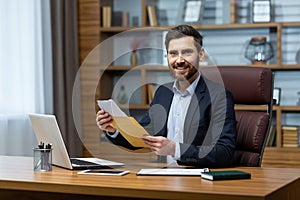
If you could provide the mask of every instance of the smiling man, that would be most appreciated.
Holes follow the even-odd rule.
[[[187,25],[180,25],[171,29],[166,36],[165,44],[168,54],[168,63],[170,71],[175,79],[174,83],[171,83],[160,86],[156,91],[153,100],[150,105],[150,109],[145,114],[140,123],[151,135],[142,138],[152,151],[161,156],[166,156],[168,163],[176,162],[179,164],[206,167],[226,167],[231,166],[235,147],[236,133],[236,123],[234,111],[234,106],[232,94],[219,84],[213,82],[205,78],[199,68],[199,63],[204,57],[204,52],[201,34],[191,26]],[[134,150],[135,148],[131,146],[113,126],[111,116],[102,109],[97,113],[96,120],[98,127],[102,130],[107,131],[107,137],[115,144]]]

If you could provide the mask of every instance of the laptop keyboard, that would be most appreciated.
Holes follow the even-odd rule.
[[[76,164],[74,165],[84,166],[82,165],[89,166],[96,166],[100,164],[97,164],[87,161],[76,159],[71,159],[71,161],[72,165]]]

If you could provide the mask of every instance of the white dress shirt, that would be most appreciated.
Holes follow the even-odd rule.
[[[173,89],[174,95],[170,109],[167,125],[167,132],[168,130],[167,138],[175,142],[176,144],[175,152],[174,157],[172,156],[167,156],[167,163],[171,164],[172,163],[176,162],[180,157],[180,148],[179,143],[183,143],[184,124],[187,111],[189,106],[196,87],[199,81],[200,78],[200,74],[195,81],[182,93],[179,91],[177,81],[174,82]]]

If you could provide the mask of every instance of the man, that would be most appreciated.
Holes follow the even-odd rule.
[[[219,84],[217,84],[207,79],[200,73],[199,62],[203,60],[204,56],[204,50],[202,46],[202,37],[199,32],[189,25],[180,25],[171,29],[166,36],[165,44],[167,51],[168,63],[170,71],[175,78],[175,82],[163,85],[158,88],[151,103],[149,110],[139,123],[152,135],[143,137],[144,142],[148,145],[150,149],[158,155],[167,157],[168,162],[175,161],[179,164],[206,167],[227,167],[231,165],[235,147],[236,133],[236,124],[232,94]],[[134,149],[116,130],[113,126],[111,116],[102,109],[97,113],[96,120],[98,127],[102,130],[107,131],[107,136],[114,144],[123,146],[129,149]]]

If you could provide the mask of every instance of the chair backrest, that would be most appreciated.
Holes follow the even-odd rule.
[[[250,166],[257,167],[261,165],[262,158],[271,120],[273,97],[272,99],[273,89],[273,74],[271,70],[267,68],[257,67],[235,66],[225,66],[217,68],[222,78],[224,85],[233,95],[235,104],[244,105],[266,105],[266,109],[250,110],[236,110],[237,132],[236,149],[234,155],[234,160],[233,164],[236,166]],[[209,68],[205,68],[202,73],[206,76],[211,74],[214,70],[209,70]]]

